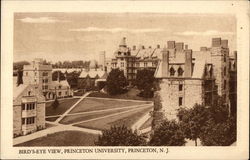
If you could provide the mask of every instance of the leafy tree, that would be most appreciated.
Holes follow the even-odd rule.
[[[108,130],[104,130],[102,135],[99,136],[97,142],[95,142],[96,145],[101,146],[141,146],[146,144],[146,141],[144,137],[140,135],[139,135],[135,132],[123,125],[124,126],[113,126]]]
[[[182,146],[186,143],[185,141],[185,137],[181,129],[179,124],[177,122],[173,121],[164,120],[158,128],[156,128],[154,132],[150,141],[150,145],[155,146]]]
[[[58,72],[59,72],[60,77],[60,81],[63,80],[67,79],[66,78],[62,72],[61,71],[56,71],[52,73],[52,80],[54,81],[58,80]]]
[[[124,77],[124,72],[118,69],[112,69],[107,78],[107,90],[110,95],[115,95],[120,94],[125,92],[125,88],[128,84],[128,83],[125,76]]]
[[[196,147],[197,145],[197,139],[199,138],[202,131],[202,128],[205,124],[208,119],[210,119],[210,114],[208,110],[208,109],[201,105],[196,104],[193,108],[189,109],[186,109],[180,108],[178,113],[177,116],[178,117],[180,121],[180,125],[183,132],[185,136],[185,138],[196,141],[195,142]]]
[[[18,85],[23,84],[23,78],[22,80],[23,75],[23,71],[22,70],[18,70],[17,75],[17,86],[20,86]]]
[[[66,74],[66,78],[68,82],[71,87],[72,88],[76,88],[77,87],[78,79],[79,75],[80,77],[80,72],[79,72],[73,71],[75,72],[67,73]]]
[[[148,69],[144,69],[142,70],[138,70],[136,78],[135,83],[139,90],[140,88],[141,92],[141,96],[146,98],[150,98],[153,97],[153,91],[152,91],[155,78],[154,77],[154,71]]]
[[[29,62],[25,61],[20,61],[18,62],[14,62],[13,65],[13,69],[16,70],[22,70],[24,65],[26,65],[31,64]]]
[[[57,98],[55,98],[54,103],[53,101],[52,105],[55,110],[59,105],[59,102]]]
[[[223,122],[217,123],[212,119],[209,120],[203,128],[202,132],[200,136],[201,141],[202,145],[207,146],[228,146],[232,144],[232,143],[236,141],[237,134],[236,131],[236,117],[234,116],[227,118],[227,120]]]

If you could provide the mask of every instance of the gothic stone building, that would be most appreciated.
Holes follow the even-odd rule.
[[[45,128],[45,98],[42,93],[41,90],[39,90],[37,85],[25,84],[21,84],[18,86],[14,85],[13,90],[13,136],[15,137],[20,135],[24,135],[37,131],[37,130]]]
[[[236,71],[236,57],[232,59],[229,56],[228,40],[221,40],[221,38],[213,38],[211,48],[201,47],[200,51],[193,51],[187,47],[181,52],[177,52],[177,50],[171,53],[166,47],[162,51],[162,57],[157,68],[155,73],[155,77],[159,80],[159,87],[160,89],[157,94],[160,96],[161,104],[161,108],[157,112],[162,113],[160,117],[155,117],[153,118],[178,119],[176,118],[178,108],[182,107],[187,108],[191,108],[196,104],[211,105],[211,101],[212,103],[214,94],[221,96],[226,104],[230,107],[229,94],[229,81],[236,81],[235,77],[230,79],[230,75]]]

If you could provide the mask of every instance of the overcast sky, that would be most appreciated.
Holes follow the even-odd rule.
[[[118,46],[122,37],[126,37],[128,46],[143,44],[142,45],[155,47],[158,44],[165,46],[168,40],[173,40],[186,43],[192,50],[198,50],[202,46],[211,46],[211,37],[221,37],[229,40],[229,46],[231,51],[236,50],[236,18],[230,15],[218,15],[170,14],[131,13],[42,13],[16,13],[14,17],[14,61],[26,60],[30,61],[36,58],[44,58],[49,61],[80,60],[98,59],[98,53],[101,51],[106,51],[107,56],[111,57]]]

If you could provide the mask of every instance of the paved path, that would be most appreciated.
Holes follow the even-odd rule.
[[[98,130],[89,129],[85,128],[76,127],[68,125],[57,124],[58,125],[53,127],[52,127],[39,131],[33,133],[25,136],[21,136],[13,139],[13,145],[16,145],[28,141],[42,137],[49,135],[47,134],[52,134],[57,132],[66,131],[79,131],[87,133],[96,134],[102,134],[102,132]],[[56,124],[56,123],[50,123],[52,124]]]
[[[73,105],[63,114],[54,122],[60,123],[58,122],[61,121],[73,108],[81,102],[84,98],[88,96],[91,92],[88,92],[86,93]]]
[[[124,101],[138,102],[151,102],[153,105],[153,101],[137,100],[127,99],[110,98],[106,98],[98,97],[88,97],[86,98],[96,99],[100,99],[111,100]]]
[[[131,128],[134,132],[134,130],[139,130],[140,127],[150,118],[151,118],[150,113],[150,111],[153,111],[153,107],[149,112],[142,117],[135,123],[134,122],[134,126],[133,124]]]

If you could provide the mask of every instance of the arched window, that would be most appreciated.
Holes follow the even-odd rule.
[[[28,96],[31,96],[31,91],[28,91]]]
[[[174,76],[175,72],[174,68],[172,66],[170,69],[170,76]]]
[[[178,69],[178,74],[179,78],[181,76],[183,76],[183,72],[184,72],[182,68],[180,66]]]

